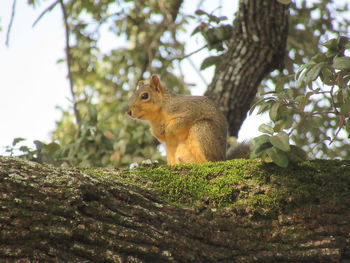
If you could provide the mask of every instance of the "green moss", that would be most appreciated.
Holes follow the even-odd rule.
[[[339,200],[344,200],[344,195],[350,196],[350,162],[344,161],[329,161],[323,160],[309,161],[286,169],[278,167],[272,164],[265,164],[258,160],[234,160],[224,162],[167,166],[160,166],[156,168],[149,168],[142,166],[132,170],[83,169],[84,172],[97,177],[104,177],[112,176],[109,180],[120,179],[150,190],[156,190],[158,197],[167,202],[179,205],[203,207],[228,207],[239,213],[243,213],[255,217],[276,217],[280,211],[287,209],[293,209],[301,204],[314,204],[332,201],[337,205],[345,208],[348,204],[341,204]]]

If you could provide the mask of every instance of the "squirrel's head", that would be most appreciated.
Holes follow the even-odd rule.
[[[156,116],[159,112],[162,106],[164,95],[166,89],[161,85],[160,80],[157,75],[152,75],[150,79],[149,84],[145,84],[142,80],[138,83],[138,87],[134,94],[133,94],[129,100],[129,108],[127,113],[132,117],[143,120],[150,120]]]

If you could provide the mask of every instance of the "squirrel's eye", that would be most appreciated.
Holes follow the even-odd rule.
[[[140,94],[142,95],[140,96],[142,100],[147,100],[149,98],[149,94],[147,93],[142,93],[144,94]]]

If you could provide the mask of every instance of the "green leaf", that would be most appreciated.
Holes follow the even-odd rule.
[[[26,139],[21,137],[17,137],[16,139],[15,137],[12,143],[12,146],[14,146],[18,144],[19,142],[27,140]]]
[[[258,129],[260,132],[265,133],[272,135],[273,133],[273,128],[270,126],[266,124],[261,124]]]
[[[19,149],[21,152],[28,153],[31,151],[29,147],[27,146],[21,146]]]
[[[296,73],[295,75],[295,79],[298,80],[299,80],[300,76],[301,73],[305,70],[306,66],[306,64],[305,64],[300,67],[299,68]]]
[[[308,70],[305,64],[304,70],[303,68],[299,73],[299,70],[296,74],[296,77],[298,81],[298,86],[300,87],[302,84],[307,73],[309,69]],[[308,67],[310,66],[309,64]]]
[[[349,38],[347,37],[341,36],[336,39],[337,43],[337,45],[338,49],[343,50],[349,42]]]
[[[312,57],[312,60],[316,63],[327,62],[328,58],[327,57],[324,53],[319,53]]]
[[[295,163],[303,161],[307,159],[307,155],[305,151],[301,149],[301,148],[294,145],[290,145],[291,150],[287,152],[286,153],[288,158],[290,162]]]
[[[308,71],[306,79],[306,84],[310,83],[312,81],[316,80],[319,76],[321,71],[326,64],[326,62],[323,62],[316,64],[312,66],[310,70]]]
[[[323,80],[323,83],[330,86],[334,84],[334,78],[333,73],[329,66],[322,68],[321,75],[320,75],[322,82]]]
[[[269,112],[270,119],[273,121],[277,121],[278,119],[278,112],[279,108],[281,105],[282,104],[278,101],[276,101],[271,108]]]
[[[256,152],[261,153],[261,151],[265,150],[264,147],[267,147],[267,144],[270,144],[269,148],[270,147],[272,146],[270,142],[269,141],[270,136],[265,134],[260,136],[259,136],[252,139],[251,144],[251,153],[250,158],[256,158],[257,156]]]
[[[44,143],[38,140],[34,140],[33,142],[35,145],[37,149],[37,150],[41,150],[44,149],[45,145]]]
[[[195,28],[192,32],[191,35],[192,36],[201,31],[203,27],[201,23],[200,25],[199,25],[196,27]]]
[[[60,149],[60,145],[54,142],[50,143],[46,146],[46,151],[49,153],[53,153]]]
[[[260,106],[256,114],[258,115],[265,112],[270,108],[271,108],[272,101],[273,103],[274,101],[272,100],[270,100],[266,102]]]
[[[266,149],[266,152],[270,158],[271,158],[274,163],[281,167],[285,168],[288,166],[289,162],[288,158],[286,153],[280,150],[275,147],[271,147],[271,148]]]
[[[272,144],[269,141],[270,136],[266,134],[262,134],[264,135],[261,135],[252,139],[250,149],[251,151],[250,158],[252,158],[252,159],[257,157],[256,152],[263,144],[267,143]],[[271,144],[270,148],[272,146]]]
[[[91,103],[88,107],[89,114],[89,118],[90,120],[93,124],[97,123],[98,117],[98,115],[96,107],[92,104]]]
[[[199,9],[198,8],[195,12],[195,14],[200,16],[201,15],[208,15],[208,13],[203,10]]]
[[[282,131],[277,134],[269,138],[269,140],[273,146],[274,146],[279,149],[283,151],[290,151],[289,138],[289,136],[284,132]]]
[[[267,149],[272,147],[273,146],[270,142],[266,142],[266,143],[261,144],[258,146],[256,148],[254,152],[255,155],[257,156],[261,153],[265,151]]]
[[[255,145],[259,145],[264,143],[269,142],[269,140],[270,136],[265,134],[263,135],[261,135],[252,139],[252,143],[253,147]]]
[[[350,57],[335,57],[333,61],[333,67],[336,69],[341,70],[345,70],[350,69]]]
[[[338,55],[339,51],[338,49],[330,49],[326,52],[326,56],[329,58],[330,58],[334,57]]]
[[[322,46],[325,46],[327,48],[335,48],[337,47],[337,43],[336,39],[332,39],[322,44]]]
[[[258,105],[263,103],[266,99],[267,98],[261,98],[257,100],[251,107],[249,111],[249,114],[250,116]]]
[[[201,65],[200,69],[203,70],[213,65],[216,65],[220,60],[220,56],[211,56],[204,59],[204,60]]]

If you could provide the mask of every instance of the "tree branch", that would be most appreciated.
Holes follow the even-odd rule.
[[[8,48],[9,46],[10,34],[12,27],[15,15],[16,4],[17,0],[13,0],[12,9],[10,20],[7,30],[6,37],[6,41],[5,43]]]
[[[60,0],[56,0],[56,1],[46,8],[38,17],[34,22],[32,25],[32,27],[35,27],[36,25],[46,13],[50,11],[59,3],[60,3]]]
[[[193,167],[150,169],[145,167],[139,170],[93,169],[60,169],[8,157],[0,157],[0,262],[138,262],[142,263],[165,262],[249,263],[260,262],[350,262],[349,220],[350,192],[350,165],[348,161],[338,161],[322,160],[303,163],[288,170],[262,164],[255,161],[206,164]],[[209,188],[216,184],[215,192],[232,188],[227,194],[225,201],[231,203],[224,208],[214,204],[217,197],[204,196],[201,200],[196,194],[199,185]],[[175,206],[164,201],[167,195],[172,196]],[[181,202],[193,202],[198,206],[180,205]],[[171,192],[162,188],[175,187]],[[229,182],[223,188],[221,182]],[[163,186],[155,190],[155,185]]]
[[[77,105],[77,101],[75,93],[74,86],[73,76],[71,68],[72,64],[71,50],[70,41],[70,28],[69,28],[67,12],[63,0],[58,0],[60,4],[62,11],[65,29],[65,42],[66,48],[65,48],[67,64],[68,75],[69,83],[72,99],[73,105],[73,109],[76,122],[80,131],[80,125],[81,119],[79,111]]]
[[[263,79],[273,70],[282,68],[286,49],[286,42],[288,31],[288,5],[282,4],[274,0],[265,1],[257,0],[240,0],[239,9],[234,24],[232,37],[228,46],[228,50],[223,56],[216,68],[214,77],[205,95],[210,97],[220,105],[222,110],[226,116],[229,124],[229,135],[237,137],[241,125],[246,117],[250,107],[256,95],[258,87]]]
[[[136,83],[143,79],[143,75],[147,70],[152,62],[156,52],[158,49],[158,44],[162,35],[163,35],[164,31],[170,28],[171,28],[171,26],[175,21],[178,15],[181,6],[183,2],[183,0],[172,0],[170,10],[166,9],[163,5],[163,2],[159,2],[159,7],[163,14],[163,20],[155,34],[148,39],[151,40],[147,44],[149,48],[148,53],[148,55],[145,61],[138,79]],[[173,37],[175,37],[174,35],[173,33]]]

